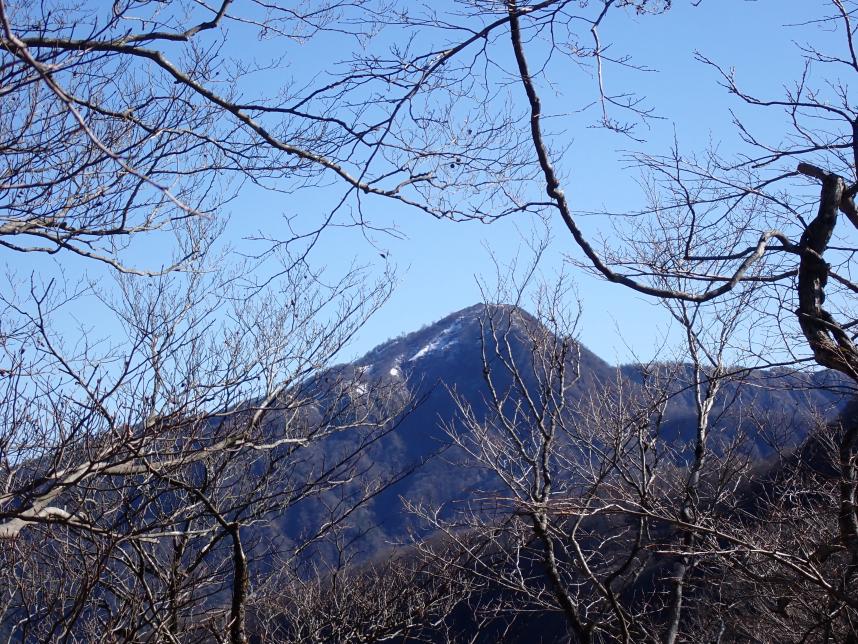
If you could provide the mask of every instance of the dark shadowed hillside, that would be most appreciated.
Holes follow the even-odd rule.
[[[445,427],[455,422],[456,411],[450,391],[468,403],[478,418],[485,413],[487,392],[484,370],[484,356],[490,365],[499,355],[512,359],[526,376],[533,373],[531,333],[538,320],[516,307],[478,304],[452,314],[417,331],[400,336],[377,347],[353,363],[334,367],[324,378],[345,380],[354,400],[370,397],[373,390],[398,391],[401,398],[412,396],[417,405],[393,430],[367,449],[363,457],[376,476],[402,477],[349,517],[350,532],[362,535],[353,545],[367,557],[406,540],[417,525],[404,505],[440,508],[442,516],[470,502],[492,496],[498,487],[494,475],[468,461],[452,444]],[[740,380],[728,383],[713,413],[715,446],[745,437],[741,447],[755,460],[771,456],[773,443],[781,449],[800,444],[822,419],[832,417],[842,405],[846,392],[840,379],[828,372],[799,373],[782,370],[743,373]],[[589,404],[590,397],[633,396],[643,385],[642,368],[631,364],[616,369],[581,345],[574,353],[578,379],[570,389],[570,409]],[[662,434],[676,445],[677,459],[684,460],[684,444],[692,438],[696,413],[690,384],[691,366],[674,367]],[[280,533],[292,539],[297,533],[304,534],[323,519],[313,500],[280,524]],[[499,344],[489,332],[489,318],[501,329],[504,342]],[[348,440],[340,436],[326,449],[347,449]],[[649,366],[649,370],[668,370],[668,366]],[[498,387],[506,386],[502,376]]]

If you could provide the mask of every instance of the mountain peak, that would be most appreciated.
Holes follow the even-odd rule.
[[[380,362],[394,364],[410,363],[423,359],[432,354],[444,353],[459,343],[474,344],[481,339],[481,323],[490,320],[509,320],[513,326],[517,322],[511,318],[513,313],[527,323],[537,323],[536,318],[520,307],[510,304],[478,303],[451,313],[436,321],[428,324],[415,331],[404,333],[377,346],[355,362],[358,367]],[[389,369],[397,368],[392,365]]]

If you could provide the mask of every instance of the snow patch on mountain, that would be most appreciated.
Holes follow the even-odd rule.
[[[413,361],[418,359],[429,353],[437,348],[438,343],[434,341],[429,344],[423,347],[408,360]]]
[[[435,352],[442,351],[456,343],[459,339],[457,333],[462,325],[462,319],[461,317],[456,320],[448,327],[444,329],[433,339],[414,354],[407,362],[415,361]]]

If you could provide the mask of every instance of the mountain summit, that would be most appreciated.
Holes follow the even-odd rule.
[[[350,380],[355,396],[370,395],[375,389],[393,390],[418,402],[412,411],[402,418],[395,429],[366,452],[374,467],[393,476],[408,473],[364,506],[353,518],[369,553],[378,552],[414,533],[413,519],[405,506],[418,506],[448,509],[498,490],[497,476],[467,458],[448,435],[463,403],[477,420],[486,417],[489,407],[488,372],[499,390],[509,386],[511,376],[502,363],[515,364],[528,389],[537,387],[534,359],[535,342],[555,337],[529,312],[515,306],[478,304],[453,313],[414,332],[407,333],[379,345],[354,362],[333,368],[340,379]],[[791,431],[789,442],[797,446],[813,430],[813,417],[830,416],[840,407],[841,395],[827,386],[833,384],[831,373],[788,373],[781,371],[756,371],[724,386],[723,400],[713,411],[718,441],[729,442],[742,433],[751,436],[745,447],[754,459],[767,456],[773,432]],[[571,399],[570,411],[592,399],[606,404],[638,395],[644,386],[640,366],[613,367],[573,340],[569,361],[575,377],[565,394]],[[676,445],[677,459],[682,459],[696,424],[690,365],[668,365],[674,375],[663,425],[665,438]]]

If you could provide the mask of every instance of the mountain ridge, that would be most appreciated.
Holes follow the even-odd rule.
[[[467,459],[453,444],[447,431],[452,427],[459,429],[452,392],[469,406],[478,420],[488,414],[486,371],[496,369],[495,386],[502,389],[509,384],[509,374],[503,375],[502,357],[514,362],[523,373],[532,370],[533,347],[529,336],[550,332],[535,316],[515,305],[475,304],[447,315],[419,329],[383,342],[355,360],[330,368],[341,378],[351,381],[356,399],[370,395],[375,388],[390,388],[421,402],[399,422],[398,428],[366,455],[374,464],[391,473],[413,469],[409,475],[381,493],[362,509],[359,530],[374,534],[368,555],[417,534],[406,504],[445,509],[499,489],[493,475]],[[754,459],[766,459],[776,447],[798,447],[812,431],[818,418],[830,418],[843,407],[843,392],[829,389],[839,381],[829,372],[776,372],[755,370],[743,375],[743,380],[723,386],[725,402],[713,408],[713,437],[726,445],[744,433],[752,437],[746,448]],[[574,362],[578,379],[568,390],[572,400],[584,405],[591,398],[636,394],[642,386],[641,365],[613,366],[575,341]],[[689,387],[690,365],[680,365],[680,377],[665,409],[663,437],[676,445],[677,458],[682,461],[689,452],[696,421],[693,393]],[[491,331],[505,340],[499,343]]]

